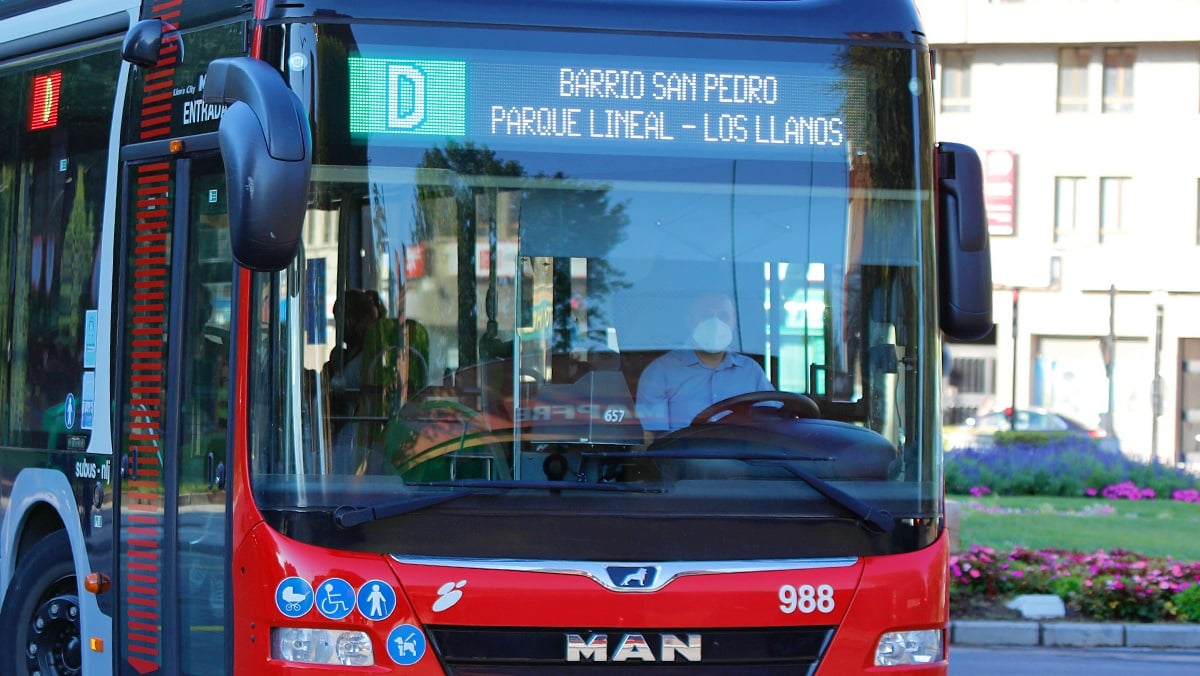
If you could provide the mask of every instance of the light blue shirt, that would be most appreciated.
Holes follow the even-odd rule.
[[[755,391],[774,390],[762,369],[755,361],[741,354],[727,351],[722,362],[713,368],[703,364],[693,349],[677,349],[663,355],[646,367],[639,380],[636,406],[637,414],[645,430],[656,432],[671,431],[687,427],[699,412],[714,403],[737,395]]]

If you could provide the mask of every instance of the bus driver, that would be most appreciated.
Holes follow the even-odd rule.
[[[649,364],[638,381],[636,409],[644,429],[645,443],[650,444],[659,435],[689,426],[696,415],[712,404],[743,393],[774,389],[760,365],[751,358],[729,350],[737,323],[734,305],[728,295],[720,292],[708,292],[695,297],[690,306],[687,316],[690,333],[689,347],[670,351]]]

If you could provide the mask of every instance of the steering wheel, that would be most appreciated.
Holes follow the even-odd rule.
[[[540,387],[544,382],[544,378],[540,371],[531,367],[523,367],[525,366],[519,368],[518,376],[522,379],[522,382],[531,382]],[[524,381],[525,376],[533,380],[530,381]]]
[[[776,401],[781,406],[768,408],[764,407],[760,410],[782,418],[820,418],[820,411],[816,403],[805,395],[782,391],[768,390],[744,393],[717,402],[705,408],[695,416],[691,424],[696,425],[727,420],[731,421],[749,419],[754,413],[753,409],[759,404]]]

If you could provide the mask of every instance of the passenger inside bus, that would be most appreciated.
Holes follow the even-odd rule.
[[[687,315],[688,347],[673,350],[652,361],[638,379],[636,410],[645,432],[645,443],[650,444],[660,435],[689,426],[698,413],[717,402],[739,394],[775,389],[759,364],[749,357],[730,350],[734,328],[738,326],[734,304],[728,295],[722,292],[702,292],[692,299]]]
[[[341,455],[346,455],[346,448],[360,447],[369,435],[363,435],[362,418],[370,407],[364,400],[364,372],[371,359],[368,342],[379,343],[378,339],[371,341],[372,334],[378,330],[384,313],[377,292],[359,289],[349,289],[335,301],[333,310],[339,338],[322,370],[322,390],[327,398],[325,403],[329,416],[329,431],[336,447],[342,450]]]
[[[358,389],[364,348],[369,331],[380,316],[379,308],[368,291],[357,289],[348,289],[344,295],[335,301],[333,309],[336,324],[342,338],[332,350],[324,369],[324,375],[334,392],[354,391]]]

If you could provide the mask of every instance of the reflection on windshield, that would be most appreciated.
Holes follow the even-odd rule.
[[[658,169],[641,165],[638,180],[573,176],[470,145],[449,144],[426,151],[415,168],[316,166],[317,198],[307,220],[304,255],[292,273],[262,287],[263,313],[279,312],[279,331],[263,333],[264,355],[296,364],[295,386],[277,385],[296,399],[274,415],[291,415],[301,433],[258,446],[255,469],[265,474],[381,475],[409,484],[466,480],[611,482],[705,480],[794,479],[785,468],[729,459],[768,451],[794,454],[808,472],[836,480],[894,481],[906,478],[900,451],[914,414],[904,394],[921,337],[909,317],[918,287],[913,207],[892,195],[857,188],[855,163],[708,162],[704,165],[657,159]],[[856,474],[845,439],[867,430],[887,449],[873,471]],[[870,208],[884,202],[887,222],[873,222]],[[814,410],[795,411],[793,394],[802,395]],[[631,453],[670,447],[676,456]],[[758,392],[748,405],[736,397]]]

